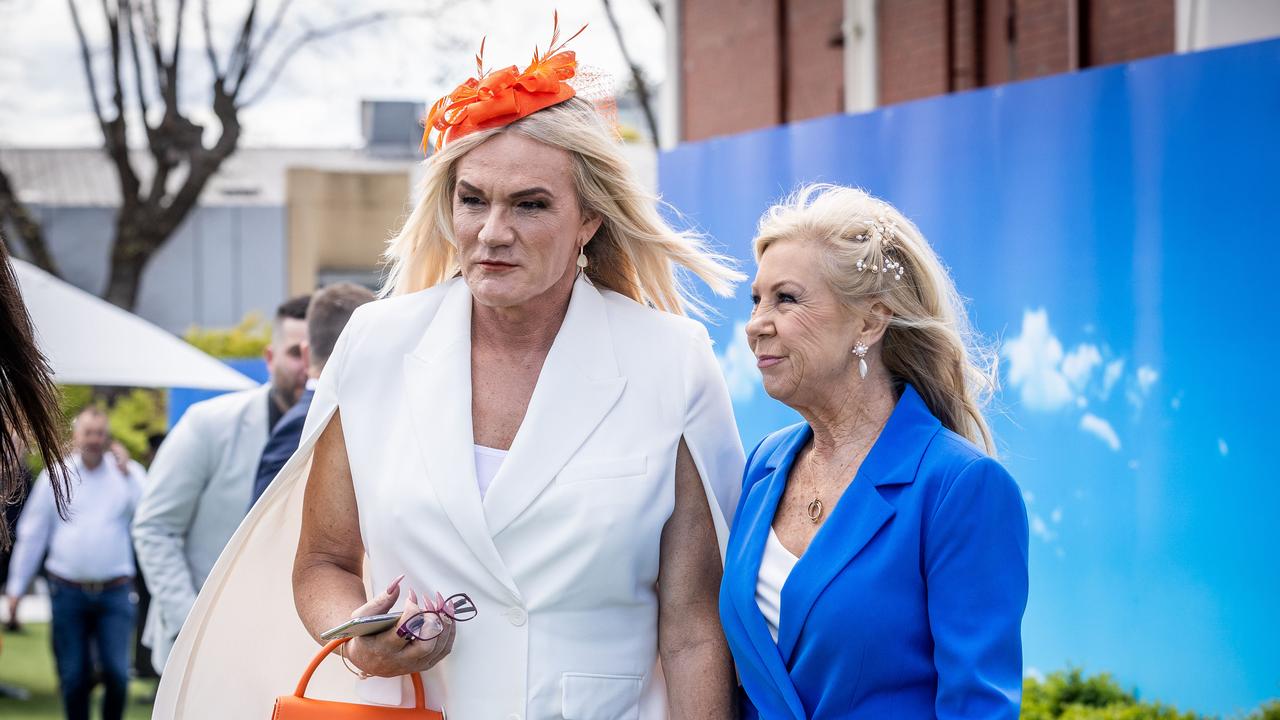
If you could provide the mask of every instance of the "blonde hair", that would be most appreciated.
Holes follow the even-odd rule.
[[[964,306],[947,269],[917,227],[897,209],[859,189],[826,184],[809,184],[769,210],[761,219],[753,248],[757,261],[772,244],[789,239],[821,242],[827,247],[820,267],[833,289],[851,309],[860,300],[877,300],[893,313],[882,341],[881,357],[894,381],[911,383],[941,424],[994,455],[994,440],[982,411],[997,387],[997,357],[971,329]]]
[[[657,199],[636,180],[611,131],[590,103],[575,97],[503,127],[477,132],[452,142],[428,159],[420,200],[383,255],[390,269],[381,295],[399,295],[432,287],[459,273],[451,210],[459,160],[468,152],[499,133],[514,132],[569,152],[573,160],[573,181],[582,210],[598,214],[603,222],[585,250],[589,263],[586,274],[597,285],[669,313],[706,315],[707,307],[677,274],[677,265],[699,277],[718,295],[729,296],[743,275],[732,268],[732,259],[711,251],[700,234],[673,229],[658,212]]]

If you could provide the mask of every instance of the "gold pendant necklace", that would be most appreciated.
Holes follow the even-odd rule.
[[[812,491],[813,500],[807,505],[806,514],[811,523],[818,524],[822,519],[825,512],[825,505],[822,500],[818,489],[817,474],[814,468],[814,453],[811,447],[807,461],[809,481]],[[840,467],[838,475],[848,470],[852,463],[848,462]]]
[[[825,511],[825,507],[819,495],[817,479],[813,461],[814,454],[811,448],[807,463],[808,467],[809,483],[812,490],[813,500],[807,505],[807,517],[812,524],[817,524],[821,519]]]
[[[807,514],[811,523],[817,524],[824,512],[824,506],[820,498],[815,495],[814,499],[809,504],[807,508]]]

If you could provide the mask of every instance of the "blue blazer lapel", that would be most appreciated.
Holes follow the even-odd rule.
[[[885,523],[894,515],[895,511],[863,477],[861,471],[833,509],[832,513],[792,571],[782,589],[778,649],[789,663],[794,653],[801,630],[819,595],[851,560],[866,546]]]
[[[924,452],[941,426],[911,385],[907,384],[890,418],[850,484],[804,554],[796,564],[782,590],[778,648],[784,661],[791,663],[801,632],[820,594],[870,542],[895,513],[895,508],[880,494],[879,487],[913,482]],[[806,430],[796,451],[811,437],[811,430]]]
[[[757,669],[771,679],[781,700],[797,719],[805,720],[804,708],[786,667],[756,602],[756,591],[764,547],[778,503],[785,488],[787,476],[796,453],[808,439],[808,431],[796,433],[789,441],[782,443],[766,461],[766,471],[772,471],[751,486],[741,504],[734,524],[738,531],[734,534],[727,552],[726,567],[730,573],[726,578],[732,605],[744,631],[756,653]]]

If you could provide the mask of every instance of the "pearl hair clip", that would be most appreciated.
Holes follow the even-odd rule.
[[[887,216],[883,207],[866,232],[855,235],[858,241],[867,242],[874,240],[881,241],[883,265],[868,264],[861,259],[857,261],[856,267],[859,272],[868,272],[885,274],[893,272],[896,280],[902,280],[904,272],[904,266],[889,255],[891,244],[896,237],[897,227],[895,222]]]

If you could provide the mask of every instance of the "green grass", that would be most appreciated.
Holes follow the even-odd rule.
[[[57,680],[47,624],[27,624],[20,633],[5,632],[0,650],[0,685],[22,688],[31,694],[28,700],[22,701],[0,697],[0,718],[7,720],[56,720],[63,717],[57,686]],[[154,696],[155,680],[136,680],[131,683],[129,700],[125,717],[129,720],[144,720],[151,715],[150,697]],[[102,688],[95,691],[92,707],[93,717],[99,717]]]

